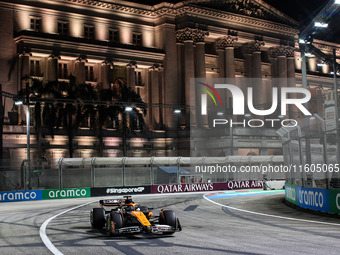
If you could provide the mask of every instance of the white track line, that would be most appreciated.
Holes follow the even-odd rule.
[[[207,198],[205,194],[203,197],[208,201],[215,204],[220,206],[223,207],[234,210],[251,214],[253,214],[268,217],[283,219],[288,220],[304,222],[313,223],[319,224],[336,226],[340,226],[340,224],[336,223],[332,223],[324,222],[309,220],[293,218],[275,215],[268,214],[251,211],[246,210],[233,207],[225,205],[222,204],[211,200],[212,199]]]
[[[87,205],[96,202],[98,202],[101,197],[98,197],[96,200],[83,204],[77,206],[66,210],[47,219],[41,226],[39,231],[40,237],[47,248],[55,255],[63,255],[63,253],[55,247],[48,237],[46,233],[47,226],[51,221],[59,216],[71,211]],[[197,192],[177,193],[171,193],[155,194],[151,194],[135,195],[133,196],[150,197],[165,196],[184,195],[205,194],[207,194],[205,190],[204,192]],[[107,195],[106,197],[102,197],[105,199],[109,199]],[[116,196],[111,196],[114,197],[118,197]]]
[[[58,250],[52,243],[48,237],[46,233],[46,230],[47,226],[50,222],[51,221],[57,217],[71,211],[87,205],[93,203],[97,201],[98,200],[96,200],[71,208],[60,213],[46,220],[41,226],[39,231],[40,237],[47,248],[55,255],[63,255],[63,253]]]

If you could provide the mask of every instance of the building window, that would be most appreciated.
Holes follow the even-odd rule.
[[[40,32],[41,26],[41,19],[37,18],[31,18],[30,21],[30,29],[37,32]]]
[[[138,33],[133,33],[133,45],[138,46],[142,46],[142,34]]]
[[[94,32],[94,26],[85,25],[84,28],[84,37],[88,39],[95,39]]]
[[[30,76],[36,76],[40,77],[41,76],[41,72],[40,61],[38,60],[31,60],[30,63]]]
[[[58,21],[58,33],[59,35],[68,36],[69,32],[69,23],[60,21]]]
[[[59,63],[58,66],[58,78],[61,79],[67,79],[68,77],[68,65],[65,63]]]
[[[114,30],[110,29],[109,32],[109,41],[115,43],[119,43],[119,32],[118,30]]]
[[[88,81],[95,81],[94,78],[94,70],[93,66],[85,66],[85,80]]]

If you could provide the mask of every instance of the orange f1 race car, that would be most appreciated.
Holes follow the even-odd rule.
[[[124,234],[136,234],[140,233],[153,234],[173,234],[174,232],[182,230],[181,224],[173,211],[162,209],[159,214],[159,216],[154,216],[148,207],[139,205],[139,204],[132,201],[131,196],[124,196],[124,199],[100,200],[99,203],[101,208],[93,208],[90,215],[91,224],[93,228],[98,228],[100,229],[104,227],[108,236],[114,236]]]

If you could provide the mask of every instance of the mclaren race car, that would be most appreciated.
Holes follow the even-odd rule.
[[[104,226],[108,236],[113,236],[125,234],[137,234],[141,233],[150,234],[173,234],[174,232],[182,230],[180,223],[174,212],[171,210],[162,209],[159,214],[159,216],[154,216],[150,208],[141,205],[132,201],[131,196],[124,196],[124,199],[100,200],[99,203],[101,208],[93,208],[90,215],[91,224],[93,228],[102,229]]]

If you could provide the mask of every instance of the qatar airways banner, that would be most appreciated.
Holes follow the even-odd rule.
[[[179,184],[157,185],[151,185],[151,193],[173,193],[192,192],[207,191],[207,192],[211,191],[224,190],[241,189],[263,188],[262,181],[254,180],[247,180],[243,181],[230,181],[222,183],[199,183]]]

